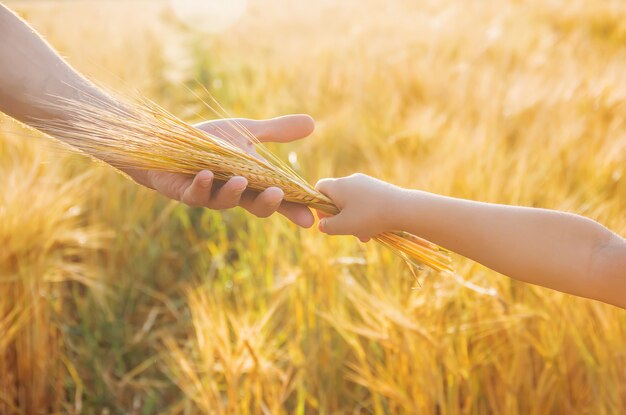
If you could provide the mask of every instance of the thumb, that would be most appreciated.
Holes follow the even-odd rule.
[[[315,127],[314,119],[310,116],[305,114],[293,114],[279,117],[267,120],[256,121],[251,130],[260,142],[278,142],[280,143],[289,142],[303,138],[311,134]]]
[[[332,178],[325,178],[320,180],[315,184],[315,189],[332,199],[334,198],[335,190],[336,179]]]
[[[331,235],[352,235],[354,231],[351,221],[347,214],[344,211],[334,216],[322,218],[319,223],[319,230],[324,233]]]

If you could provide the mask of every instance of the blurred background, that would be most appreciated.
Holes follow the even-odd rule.
[[[574,414],[616,414],[626,412],[626,313],[615,308],[510,280],[457,256],[458,278],[420,271],[417,279],[395,255],[348,237],[329,238],[313,230],[300,230],[278,216],[263,221],[238,210],[220,212],[184,207],[131,182],[111,168],[67,151],[2,117],[0,131],[0,413],[171,414]],[[232,116],[263,118],[294,112],[311,114],[318,122],[312,138],[273,149],[310,181],[360,171],[402,185],[458,197],[565,210],[588,216],[626,236],[626,3],[621,1],[535,0],[324,0],[20,1],[4,1],[28,21],[78,69],[99,84],[128,96],[139,91],[191,123],[216,117],[198,98],[208,99],[207,89]]]

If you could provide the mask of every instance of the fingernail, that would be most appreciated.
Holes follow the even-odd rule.
[[[281,200],[283,199],[285,194],[283,190],[277,187],[275,187],[273,188],[277,190],[275,191],[279,193],[277,194],[280,194],[280,198]]]
[[[277,199],[276,200],[274,205],[275,209],[279,209],[277,208],[280,207],[284,199],[284,191],[283,193],[282,189],[278,189]]]
[[[244,186],[237,186],[232,188],[232,192],[237,194],[242,193],[246,190],[247,185],[242,185]]]
[[[244,179],[241,184],[240,184],[234,189],[237,191],[243,192],[246,188],[248,184],[248,182],[244,177]]]

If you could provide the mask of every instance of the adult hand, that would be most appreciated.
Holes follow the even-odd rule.
[[[90,83],[72,68],[26,23],[0,3],[0,110],[18,120],[30,125],[47,118],[62,119],[66,116],[62,111],[54,110],[47,104],[53,96],[68,99],[79,99],[89,96],[105,102],[113,101],[111,97]],[[138,183],[156,190],[166,196],[194,206],[203,206],[214,209],[225,209],[240,205],[257,216],[264,217],[278,211],[300,226],[312,226],[313,216],[307,207],[283,202],[283,191],[277,188],[270,188],[259,194],[246,191],[247,183],[243,177],[234,177],[221,186],[213,186],[213,173],[204,170],[193,177],[185,175],[153,171],[125,170]],[[314,129],[314,121],[308,115],[292,115],[263,121],[241,119],[237,120],[261,141],[289,142],[309,135]],[[239,136],[238,143],[250,153],[255,154],[254,149],[237,132],[230,120],[217,120],[200,124],[199,128],[227,139],[232,136]]]
[[[260,193],[247,190],[247,180],[243,177],[235,176],[223,184],[215,185],[213,173],[207,170],[201,171],[194,177],[182,174],[154,171],[127,170],[126,172],[138,183],[153,189],[165,196],[182,202],[190,206],[214,209],[227,209],[240,206],[259,217],[267,217],[277,211],[299,226],[310,227],[314,221],[311,211],[303,205],[283,201],[284,192],[276,187],[271,187]],[[237,125],[242,126],[254,135],[260,142],[275,142],[284,143],[303,138],[311,134],[314,129],[314,121],[309,115],[289,115],[266,120],[236,119],[223,119],[205,122],[195,126],[196,127],[238,145],[249,153],[259,157],[253,145],[239,133]]]

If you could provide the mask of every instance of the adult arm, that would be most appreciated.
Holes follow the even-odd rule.
[[[124,106],[78,73],[31,27],[6,7],[0,4],[0,111],[28,125],[36,120],[57,119],[66,119],[67,115],[53,105],[59,96],[65,99],[96,99]],[[283,202],[283,191],[277,188],[270,188],[260,194],[246,191],[247,181],[242,177],[234,177],[221,186],[214,186],[212,172],[204,171],[193,177],[177,174],[139,170],[125,170],[139,184],[155,189],[166,196],[194,206],[203,206],[215,209],[225,209],[240,205],[258,216],[265,217],[277,210],[300,226],[310,226],[314,219],[308,209],[299,205]],[[268,120],[238,120],[262,141],[289,142],[309,135],[314,127],[312,119],[305,115],[294,115]],[[218,134],[229,125],[227,119],[200,124],[199,128]]]

